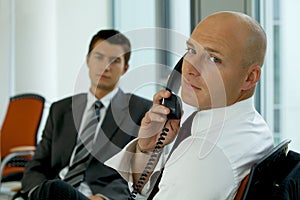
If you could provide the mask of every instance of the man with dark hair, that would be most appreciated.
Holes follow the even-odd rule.
[[[86,60],[89,71],[90,87],[87,93],[75,95],[61,100],[52,104],[42,138],[38,145],[33,159],[27,164],[22,181],[22,197],[30,199],[94,199],[127,199],[129,192],[127,184],[117,172],[102,163],[115,154],[129,142],[136,137],[141,120],[152,105],[150,101],[132,94],[125,94],[118,86],[119,78],[128,71],[131,47],[129,40],[122,34],[115,30],[100,30],[91,40]]]

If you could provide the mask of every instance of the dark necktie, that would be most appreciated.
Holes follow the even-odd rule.
[[[182,141],[186,138],[190,136],[191,134],[191,128],[193,120],[197,112],[198,111],[195,111],[188,117],[182,125],[182,127],[181,127],[177,137],[171,150],[167,160],[168,160],[171,155],[173,152],[177,147],[180,143]],[[159,190],[158,186],[162,176],[164,168],[162,168],[161,172],[153,188],[153,189],[150,194],[148,198],[148,200],[152,200],[155,195]]]
[[[77,141],[77,143],[74,149],[75,151],[74,158],[64,179],[64,181],[70,184],[74,187],[77,188],[84,179],[84,173],[89,162],[91,157],[90,154],[92,147],[97,125],[100,118],[100,110],[103,106],[103,105],[100,101],[96,101],[94,105],[95,109],[95,111],[90,118],[90,119],[85,120],[87,121],[86,125],[83,129],[80,136]]]

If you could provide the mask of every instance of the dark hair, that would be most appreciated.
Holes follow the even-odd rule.
[[[129,58],[130,60],[131,50],[131,45],[129,39],[124,35],[118,31],[117,30],[109,29],[107,30],[101,30],[98,32],[93,36],[89,46],[88,55],[89,55],[95,46],[96,43],[100,40],[105,40],[110,43],[113,44],[122,46],[125,52],[124,56],[125,64],[128,64]]]

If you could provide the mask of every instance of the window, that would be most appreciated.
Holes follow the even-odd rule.
[[[128,72],[123,76],[120,84],[124,90],[152,99],[154,93],[165,86],[167,78],[173,67],[185,52],[185,43],[190,33],[190,24],[189,26],[190,11],[189,2],[178,0],[134,0],[128,1],[114,0],[112,4],[112,9],[113,27],[122,32],[129,38],[132,44],[132,57],[130,60],[130,67]],[[121,83],[126,81],[126,84]]]
[[[280,57],[281,59],[280,34],[281,21],[280,14],[280,0],[263,1],[255,0],[253,7],[253,16],[258,20],[265,30],[267,35],[268,42],[267,53],[264,66],[263,67],[261,80],[257,88],[256,95],[256,106],[258,110],[266,120],[274,134],[274,140],[275,144],[281,141],[282,137],[281,133],[282,129],[281,122],[282,124],[281,115],[281,110],[282,106],[281,95],[281,62]]]

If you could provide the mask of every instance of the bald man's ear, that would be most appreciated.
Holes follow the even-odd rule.
[[[261,67],[259,65],[255,65],[248,68],[248,70],[247,75],[242,86],[242,90],[248,90],[254,87],[259,80],[260,79],[261,71]]]

